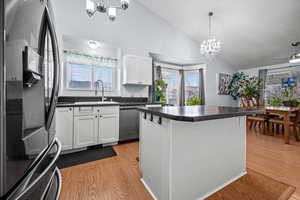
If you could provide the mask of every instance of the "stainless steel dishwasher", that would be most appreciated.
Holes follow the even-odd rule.
[[[119,141],[121,142],[139,139],[139,113],[137,109],[135,109],[139,106],[135,105],[133,106],[121,106],[120,109],[120,113],[119,136]]]

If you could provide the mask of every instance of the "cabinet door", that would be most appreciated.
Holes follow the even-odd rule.
[[[73,109],[72,107],[68,107],[66,108],[58,108],[56,109],[55,126],[56,137],[61,141],[62,145],[62,150],[66,150],[74,148],[73,147]]]
[[[74,146],[75,148],[86,147],[88,146],[97,144],[98,130],[98,120],[97,115],[88,115],[86,116],[75,116],[74,119]]]
[[[148,85],[152,85],[152,60],[150,58],[146,58],[140,57],[138,63],[137,62],[138,77],[137,75],[139,84]]]
[[[111,143],[116,142],[119,140],[119,119],[118,115],[101,115],[99,119],[99,142],[103,144],[107,143]]]
[[[133,57],[125,57],[125,64],[124,79],[125,84],[137,84],[138,80],[137,81],[138,77],[137,60],[137,58]]]

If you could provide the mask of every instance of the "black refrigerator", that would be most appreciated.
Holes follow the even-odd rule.
[[[56,166],[57,160],[61,151],[61,145],[59,141],[55,136],[55,129],[52,122],[54,116],[58,93],[60,75],[59,62],[59,53],[52,9],[51,2],[46,0],[0,0],[1,27],[0,84],[0,112],[1,110],[0,120],[0,199],[11,199],[15,200],[20,199],[28,200],[51,199],[58,199],[61,185],[61,178],[59,170]]]

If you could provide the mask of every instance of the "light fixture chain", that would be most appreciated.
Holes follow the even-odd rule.
[[[209,13],[209,38],[211,38],[211,17],[212,17]]]

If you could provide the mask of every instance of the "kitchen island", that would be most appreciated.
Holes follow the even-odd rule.
[[[140,167],[142,174],[141,180],[154,199],[161,200],[188,200],[203,199],[246,174],[246,121],[245,116],[255,114],[260,114],[263,112],[256,110],[231,107],[209,106],[183,106],[185,107],[138,108],[140,112]]]

